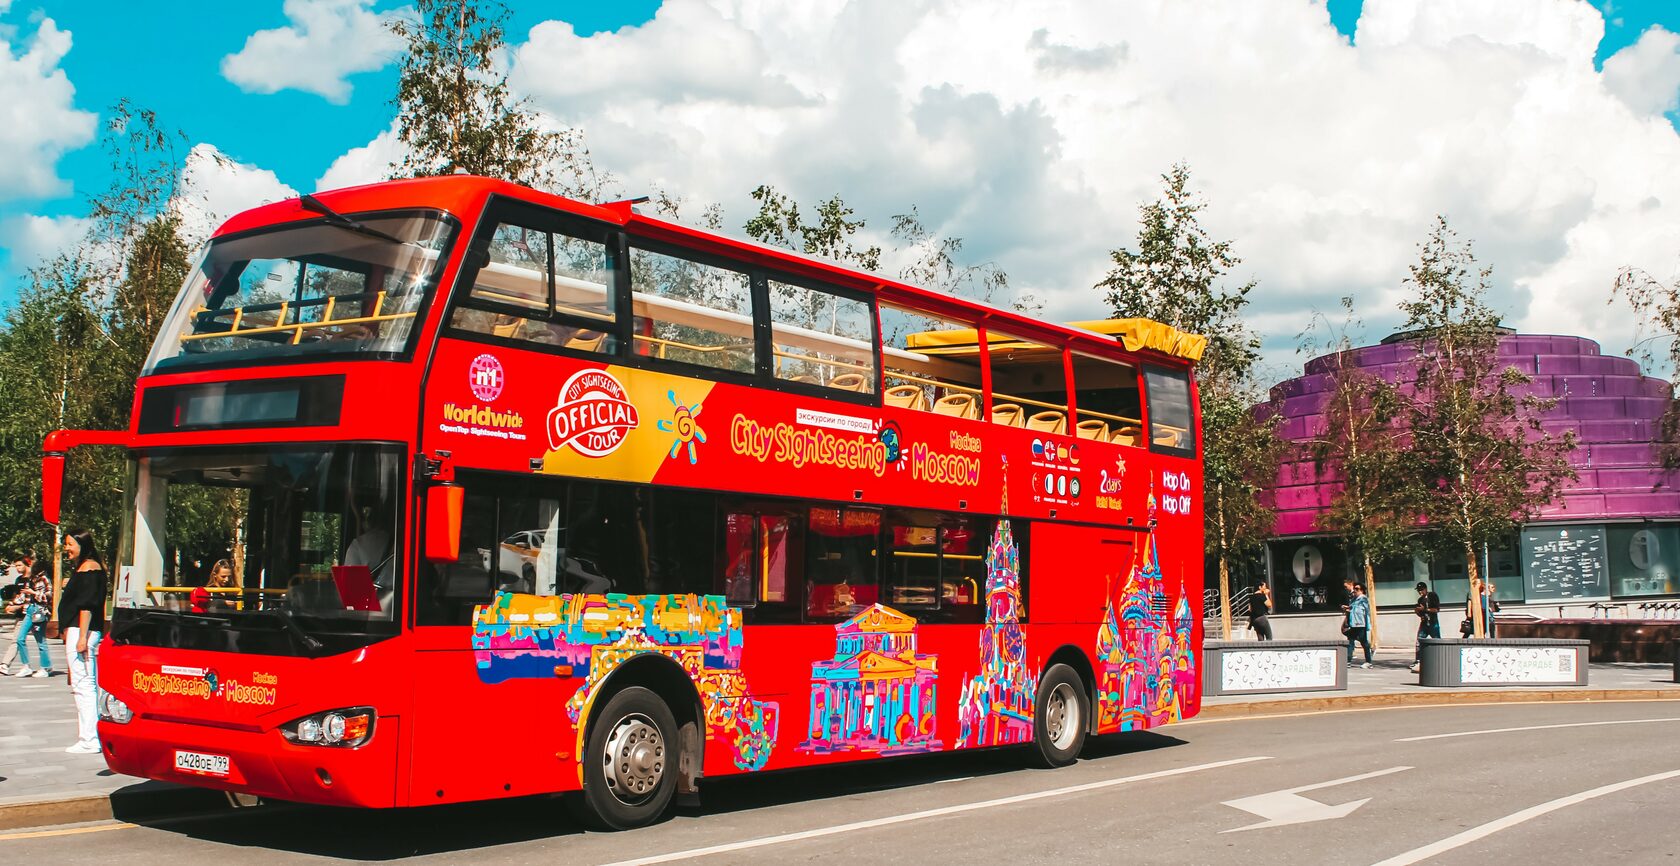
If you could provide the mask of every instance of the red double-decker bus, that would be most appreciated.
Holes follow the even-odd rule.
[[[98,660],[102,749],[115,771],[293,801],[389,808],[570,791],[603,826],[647,824],[705,776],[1018,743],[1052,766],[1074,761],[1087,735],[1154,727],[1193,715],[1199,706],[1202,546],[1194,364],[1204,340],[1143,319],[1058,325],[646,216],[627,203],[593,206],[486,179],[461,176],[377,184],[275,203],[238,215],[217,231],[186,283],[141,375],[127,432],[58,431],[46,441],[44,513],[56,523],[65,451],[83,443],[127,448],[129,473],[110,628]],[[233,582],[191,593],[225,559]]]

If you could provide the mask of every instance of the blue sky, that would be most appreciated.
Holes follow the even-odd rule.
[[[806,202],[840,193],[875,230],[914,205],[934,230],[963,239],[970,258],[1007,268],[1013,284],[1047,299],[1049,316],[1070,320],[1100,316],[1090,287],[1103,276],[1108,251],[1134,235],[1137,204],[1157,196],[1160,171],[1185,159],[1209,200],[1209,227],[1237,243],[1245,278],[1258,279],[1252,318],[1281,357],[1309,314],[1352,294],[1375,331],[1393,325],[1395,293],[1420,236],[1436,214],[1449,214],[1495,269],[1495,300],[1519,327],[1587,333],[1617,352],[1633,326],[1604,297],[1619,268],[1633,264],[1667,280],[1680,275],[1680,43],[1680,0],[1501,0],[1510,10],[1456,0],[1327,0],[1330,21],[1302,0],[1232,0],[1194,6],[1113,0],[1068,0],[1053,14],[1018,0],[845,0],[717,4],[679,0],[513,0],[509,43],[526,44],[514,77],[538,108],[584,130],[596,159],[634,195],[656,188],[726,209],[726,225],[740,226],[752,187],[769,182]],[[277,196],[277,187],[311,191],[327,169],[391,127],[394,66],[350,74],[325,89],[351,88],[342,104],[305,89],[249,92],[224,76],[222,64],[256,32],[298,25],[304,6],[352,17],[370,0],[260,0],[216,4],[81,0],[0,0],[0,102],[43,118],[35,140],[0,129],[0,305],[14,296],[23,269],[6,245],[59,240],[7,230],[83,213],[87,195],[109,184],[105,158],[83,127],[124,96],[249,170],[212,180],[234,210]],[[374,157],[334,172],[341,183],[373,178],[385,154],[372,146]],[[32,66],[26,58],[49,18],[58,38]],[[312,45],[317,60],[356,54],[325,36]],[[406,0],[371,0],[372,12],[397,10]],[[287,76],[271,55],[261,74]]]

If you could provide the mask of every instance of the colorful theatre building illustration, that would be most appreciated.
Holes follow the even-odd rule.
[[[601,682],[623,663],[643,654],[657,653],[673,660],[694,680],[703,705],[709,737],[729,747],[736,767],[756,771],[767,763],[778,732],[777,703],[753,699],[740,667],[742,650],[741,612],[717,595],[677,595],[571,594],[555,596],[499,593],[490,604],[476,607],[472,640],[480,680],[491,684],[517,678],[553,678],[566,667],[584,682],[566,705],[574,725],[584,718]],[[582,753],[582,728],[580,724],[578,753]]]
[[[1039,672],[1027,664],[1024,634],[1020,624],[1021,603],[1018,548],[1007,518],[999,520],[987,551],[986,620],[979,639],[980,668],[972,678],[965,678],[959,698],[960,746],[986,746],[1029,742],[1032,737],[1034,709]]]
[[[1190,648],[1192,620],[1189,604],[1182,589],[1170,620],[1167,616],[1168,604],[1153,533],[1145,536],[1142,554],[1132,563],[1117,604],[1111,590],[1097,638],[1098,680],[1098,733],[1146,729],[1182,720],[1184,706],[1197,686],[1193,655]]]
[[[821,754],[854,751],[891,755],[938,750],[936,735],[937,656],[918,654],[915,618],[877,603],[836,626],[836,649],[834,658],[813,663],[807,740],[796,747],[801,751]]]

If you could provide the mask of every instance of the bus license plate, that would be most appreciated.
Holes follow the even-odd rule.
[[[175,769],[182,772],[205,776],[226,777],[230,771],[230,760],[228,756],[182,751],[175,751],[174,756]]]

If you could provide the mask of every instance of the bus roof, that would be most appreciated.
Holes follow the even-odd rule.
[[[469,175],[452,175],[390,181],[320,192],[316,197],[340,213],[400,208],[436,207],[461,217],[476,212],[492,194],[504,196],[635,229],[642,236],[699,249],[794,274],[821,279],[876,295],[881,301],[913,307],[929,313],[998,328],[1016,337],[1098,352],[1113,351],[1117,342],[1129,352],[1153,352],[1163,357],[1193,363],[1199,360],[1207,339],[1149,319],[1137,318],[1057,324],[986,303],[925,289],[877,274],[853,269],[836,262],[635,212],[633,200],[594,205],[497,179]],[[286,199],[234,215],[215,231],[216,236],[238,233],[288,221],[319,218],[319,213],[303,207],[299,199]],[[966,332],[969,345],[978,339],[972,328],[913,335],[954,347]]]

